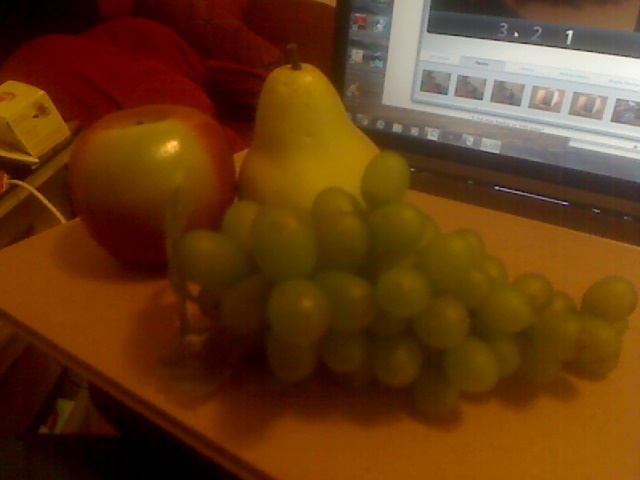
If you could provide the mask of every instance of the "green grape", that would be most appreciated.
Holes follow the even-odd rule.
[[[338,187],[328,187],[317,194],[311,206],[311,214],[316,218],[321,218],[325,216],[332,216],[336,214],[351,214],[362,215],[364,212],[364,207],[358,199],[350,192],[345,189]]]
[[[329,328],[331,316],[331,309],[329,301],[323,290],[312,281],[304,279],[290,279],[277,283],[273,288],[267,306],[267,312],[268,322],[273,332],[280,338],[290,343],[301,345],[309,345],[319,341]]]
[[[462,276],[466,274],[473,265],[474,257],[474,252],[464,234],[460,232],[443,233],[432,240],[430,244],[420,257],[419,262],[420,268],[424,270],[436,289],[442,291],[452,291],[458,284]]]
[[[545,351],[547,355],[553,355],[563,360],[567,360],[573,358],[576,354],[578,343],[581,333],[582,323],[577,314],[570,312],[564,312],[560,313],[551,313],[541,316],[538,321],[526,329],[523,333],[533,345],[540,349]]]
[[[350,388],[359,389],[366,387],[371,384],[372,384],[375,379],[370,359],[370,345],[367,346],[368,357],[359,370],[353,372],[339,373],[336,372],[336,376],[340,383]]]
[[[532,383],[539,385],[545,384],[553,381],[560,377],[562,373],[563,365],[562,359],[552,351],[548,351],[544,345],[540,345],[530,341],[525,338],[521,343],[521,350],[522,362],[518,374]]]
[[[235,335],[252,335],[262,332],[266,325],[266,308],[271,290],[272,283],[260,274],[255,274],[240,281],[222,292],[220,300],[219,322],[229,332]]]
[[[494,283],[507,283],[509,278],[508,272],[506,267],[504,263],[500,258],[493,256],[488,255],[482,260],[481,264],[481,268],[493,279]]]
[[[431,300],[424,311],[412,319],[412,327],[416,337],[427,346],[440,349],[445,349],[453,347],[465,338],[469,332],[470,324],[470,318],[464,305],[456,298],[450,295],[442,295]]]
[[[486,343],[493,352],[498,362],[500,378],[508,377],[512,375],[520,368],[522,361],[521,351],[519,343],[515,335],[511,334],[497,334],[491,335],[484,339]]]
[[[487,254],[484,240],[480,234],[475,230],[467,228],[463,228],[455,231],[456,235],[461,235],[466,241],[472,257],[471,261],[473,265],[480,265]]]
[[[376,299],[377,303],[384,312],[392,317],[412,317],[424,310],[431,299],[432,293],[429,283],[423,274],[416,269],[403,267],[395,267],[381,274],[375,287]]]
[[[202,314],[206,317],[213,320],[219,320],[221,299],[224,293],[228,289],[224,288],[205,288],[200,288],[195,297],[195,302]],[[239,281],[241,282],[245,279]]]
[[[374,290],[371,284],[355,274],[345,271],[334,271],[318,272],[313,279],[324,292],[328,298],[332,313],[330,327],[335,330],[353,332],[365,330],[373,321],[376,309]]]
[[[271,332],[267,334],[265,342],[265,350],[267,361],[271,371],[276,378],[287,383],[292,383],[301,381],[309,377],[314,371],[318,362],[318,355],[316,345],[301,345],[289,343]]]
[[[495,282],[486,271],[478,267],[473,267],[461,275],[457,284],[451,288],[451,292],[468,308],[472,310],[477,310],[486,300],[489,296]]]
[[[341,332],[333,331],[324,337],[319,345],[320,356],[324,363],[333,371],[340,374],[355,374],[363,370],[368,360],[368,350],[369,346],[367,338],[362,333]]]
[[[410,184],[410,169],[408,163],[402,156],[392,151],[382,151],[373,157],[365,168],[361,181],[361,194],[367,205],[371,208],[375,208],[381,205],[403,199]]]
[[[404,333],[408,327],[409,323],[409,317],[397,317],[391,316],[379,309],[377,309],[372,323],[369,328],[369,329],[373,334],[381,336],[389,336]]]
[[[460,396],[458,389],[453,386],[443,374],[442,372],[437,369],[425,366],[412,385],[414,405],[417,412],[422,416],[428,419],[440,419],[452,414],[458,409]]]
[[[582,327],[578,345],[578,350],[574,360],[578,367],[588,373],[598,376],[608,373],[616,367],[622,350],[622,338],[611,325],[610,323],[604,320],[586,314],[581,316]]]
[[[443,352],[446,350],[432,348],[421,344],[422,349],[424,365],[433,368],[441,368],[442,362]]]
[[[618,320],[613,322],[609,322],[610,325],[619,336],[621,336],[621,337],[625,335],[629,328],[629,319],[624,319],[622,320]]]
[[[417,266],[419,254],[414,251],[405,251],[403,252],[389,252],[377,254],[370,259],[364,270],[364,274],[369,276],[372,278],[378,278],[383,273],[393,268],[400,267],[405,267],[412,268]]]
[[[253,222],[257,214],[261,210],[261,205],[256,202],[248,200],[238,200],[228,207],[224,215],[221,227],[221,232],[237,241],[246,251],[250,251],[251,239],[251,231]]]
[[[528,298],[532,307],[536,311],[542,311],[549,304],[553,297],[554,289],[550,280],[542,274],[534,273],[525,273],[515,278],[510,284],[525,294]]]
[[[483,323],[478,320],[477,315],[472,315],[471,332],[472,335],[483,340],[497,336],[505,335],[507,334],[511,335],[511,333],[507,333],[503,331],[490,327]]]
[[[481,306],[478,311],[478,322],[490,328],[507,333],[512,333],[520,331],[532,324],[536,321],[536,317],[530,305],[529,300],[521,291],[510,285],[497,285],[492,289],[488,298]]]
[[[612,356],[612,357],[595,362],[584,362],[578,361],[574,362],[575,366],[579,370],[588,375],[599,379],[604,377],[616,369],[619,363],[620,355]]]
[[[611,322],[622,320],[630,316],[635,309],[638,303],[638,293],[635,287],[628,279],[618,276],[610,276],[601,279],[589,286],[583,295],[581,303],[580,310]]]
[[[251,250],[260,269],[268,278],[275,281],[309,276],[314,270],[317,260],[317,245],[313,225],[308,217],[292,209],[272,206],[264,206],[255,217],[251,231]]]
[[[543,315],[561,313],[578,313],[578,308],[576,302],[566,293],[561,291],[555,290],[552,294],[551,298],[548,304],[541,310],[540,314]]]
[[[422,237],[425,220],[423,213],[415,205],[400,201],[385,204],[371,212],[368,219],[369,229],[373,249],[376,253],[387,252],[401,252],[410,250],[417,246]]]
[[[317,241],[317,270],[341,269],[354,271],[360,268],[366,260],[369,248],[369,234],[367,224],[360,215],[349,213],[340,213],[332,215],[327,215],[315,218],[314,222]]]
[[[465,393],[484,393],[493,389],[499,380],[500,374],[500,369],[498,361],[491,348],[483,341],[474,337],[468,336],[455,346],[446,350],[443,355],[443,369],[446,377],[454,387]]]
[[[440,235],[440,227],[432,217],[427,214],[423,213],[423,223],[422,234],[415,248],[416,252],[422,252],[426,250],[430,244],[436,237]]]
[[[238,242],[223,234],[213,231],[201,229],[195,229],[185,233],[177,241],[175,251],[177,266],[184,280],[194,283],[209,289],[216,289],[228,286],[247,276],[251,271],[253,267],[250,259]]]
[[[383,385],[390,387],[399,388],[404,387],[412,383],[421,371],[423,360],[421,349],[419,345],[413,338],[408,335],[377,337],[372,341],[371,349],[373,373],[376,379]]]

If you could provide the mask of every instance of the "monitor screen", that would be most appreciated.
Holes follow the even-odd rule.
[[[606,211],[627,222],[637,222],[640,210],[640,0],[347,0],[338,2],[337,41],[337,84],[352,120],[382,146],[409,152],[415,172],[437,170],[460,176],[466,183],[484,182],[494,189],[510,190],[567,207],[578,205],[595,213]]]

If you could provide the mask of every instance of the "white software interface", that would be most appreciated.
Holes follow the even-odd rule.
[[[366,128],[383,129],[397,134],[417,136],[429,141],[437,141],[629,179],[640,180],[640,33],[636,33],[640,1],[573,0],[568,2],[524,0],[501,1],[465,0],[359,0],[353,2],[345,94],[346,103],[357,123]],[[605,10],[611,19],[597,16]]]

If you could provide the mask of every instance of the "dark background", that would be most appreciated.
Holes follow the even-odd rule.
[[[101,20],[97,0],[0,0],[0,66],[9,55],[25,42],[42,34],[59,33],[77,34],[87,30]]]

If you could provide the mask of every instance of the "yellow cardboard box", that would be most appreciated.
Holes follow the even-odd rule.
[[[0,85],[0,148],[6,156],[7,151],[13,151],[38,158],[70,136],[70,130],[47,94],[41,89],[21,82],[13,81],[8,81]]]

